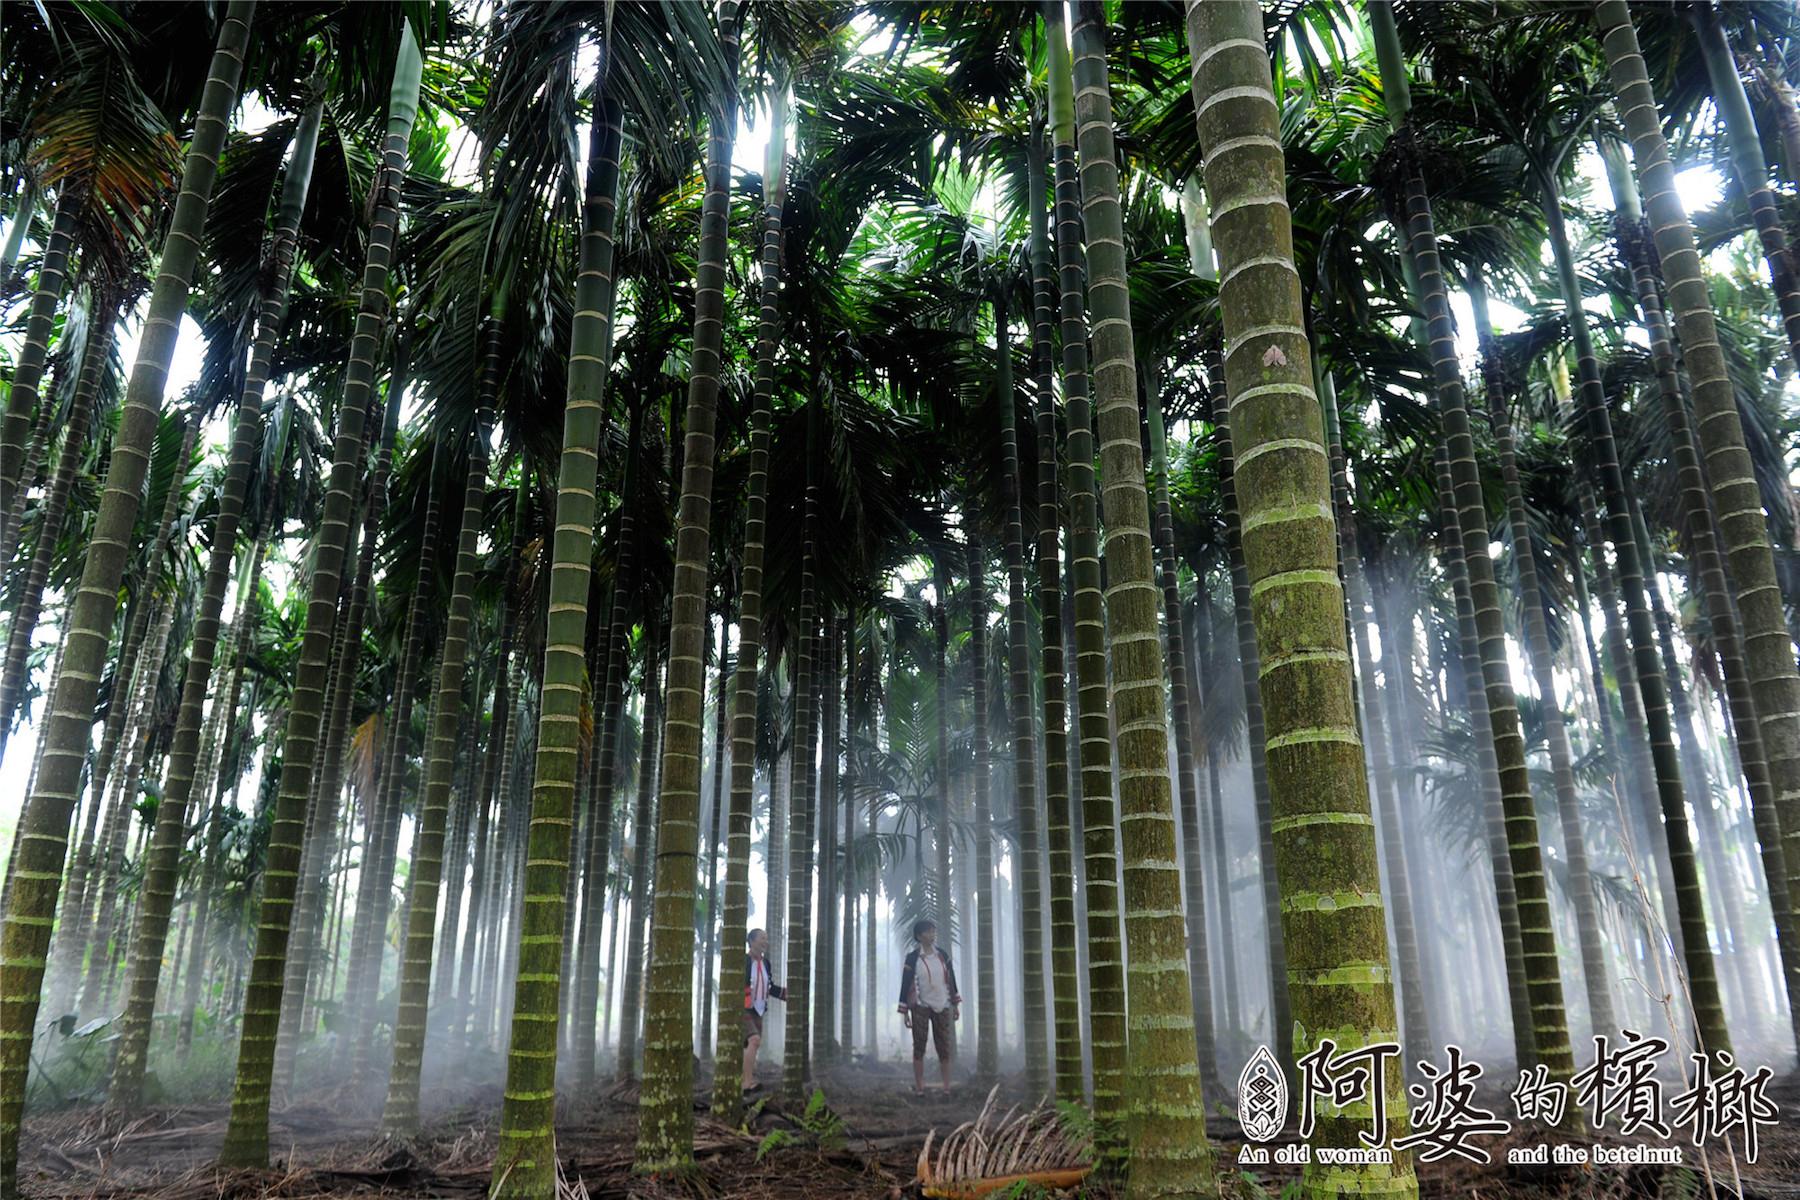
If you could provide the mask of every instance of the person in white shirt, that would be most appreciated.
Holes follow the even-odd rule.
[[[913,933],[917,948],[908,954],[903,968],[898,1009],[907,1028],[912,1031],[913,1049],[914,1093],[924,1093],[924,1058],[928,1039],[935,1043],[944,1091],[950,1089],[955,1047],[953,1023],[960,1019],[960,997],[953,968],[946,953],[936,946],[937,925],[927,918],[915,923]]]
[[[751,930],[748,936],[748,953],[744,999],[744,1020],[745,1039],[742,1060],[742,1088],[746,1095],[761,1090],[756,1078],[756,1065],[762,1039],[764,1019],[770,999],[786,1000],[786,988],[773,982],[773,968],[767,957],[769,938],[765,931],[759,928]]]

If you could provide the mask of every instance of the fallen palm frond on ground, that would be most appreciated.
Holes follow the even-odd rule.
[[[1081,1183],[1092,1170],[1093,1147],[1089,1136],[1071,1128],[1054,1109],[1041,1106],[1021,1113],[1015,1105],[997,1120],[993,1119],[997,1085],[990,1093],[976,1118],[956,1128],[940,1143],[934,1160],[932,1152],[936,1129],[929,1132],[918,1157],[917,1176],[925,1196],[940,1200],[976,1200],[1022,1182],[1053,1190],[1071,1188]]]

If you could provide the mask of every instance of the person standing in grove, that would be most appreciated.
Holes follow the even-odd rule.
[[[947,954],[936,945],[937,929],[935,922],[925,919],[915,923],[912,934],[917,945],[906,957],[901,980],[898,1010],[912,1035],[913,1053],[914,1093],[921,1096],[924,1091],[924,1059],[928,1040],[934,1041],[944,1090],[950,1090],[952,1066],[955,1055],[954,1022],[960,1019],[961,1000],[953,967]]]
[[[773,970],[767,956],[769,937],[762,928],[749,931],[743,1018],[745,1037],[742,1061],[742,1090],[747,1095],[761,1089],[756,1077],[756,1066],[762,1040],[764,1021],[769,999],[786,1000],[786,988],[773,982]]]

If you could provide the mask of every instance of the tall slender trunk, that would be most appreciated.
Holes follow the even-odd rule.
[[[215,660],[223,604],[254,459],[262,439],[261,407],[275,347],[284,324],[300,218],[306,202],[324,102],[316,100],[305,112],[296,131],[268,250],[268,281],[258,317],[258,331],[238,403],[231,452],[214,527],[200,610],[197,615],[174,737],[168,757],[151,850],[142,886],[143,899],[127,1003],[108,1096],[109,1105],[120,1112],[136,1108],[141,1102],[161,962],[174,895],[188,807],[196,774],[203,711]],[[196,941],[206,931],[205,907],[195,919]],[[209,868],[217,850],[209,834]]]
[[[0,670],[0,755],[4,755],[5,743],[29,676],[29,650],[41,613],[48,576],[60,542],[75,478],[82,468],[95,417],[96,398],[112,345],[118,309],[112,298],[96,296],[90,308],[92,314],[81,360],[67,428],[56,469],[41,503],[37,534],[20,597],[10,617],[3,666]],[[0,570],[12,561],[10,549],[0,554]]]
[[[1062,511],[1056,435],[1055,363],[1052,331],[1057,289],[1052,275],[1044,117],[1035,115],[1028,150],[1030,214],[1030,254],[1033,280],[1032,353],[1037,461],[1036,497],[1038,513],[1034,588],[1040,620],[1045,799],[1056,1098],[1079,1104],[1085,1097],[1075,909],[1066,664],[1062,608],[1063,572],[1060,543]]]
[[[1080,144],[1080,175],[1086,225],[1100,468],[1104,487],[1107,639],[1112,672],[1109,696],[1119,765],[1118,782],[1128,993],[1128,1064],[1127,1111],[1130,1163],[1127,1196],[1150,1196],[1217,1186],[1204,1125],[1204,1109],[1195,1046],[1193,990],[1210,984],[1188,978],[1178,839],[1170,779],[1168,715],[1164,698],[1165,661],[1157,631],[1160,606],[1144,458],[1139,437],[1139,403],[1128,272],[1116,161],[1103,6],[1096,0],[1083,0],[1073,26],[1075,112]]]
[[[804,1104],[810,1079],[809,1060],[812,947],[811,921],[816,747],[817,739],[814,667],[817,627],[816,538],[819,488],[817,458],[821,434],[820,400],[814,398],[807,408],[807,442],[798,615],[793,635],[795,715],[791,754],[794,785],[787,825],[788,871],[785,965],[787,995],[783,1010],[783,1060],[781,1096],[785,1104]]]
[[[0,293],[11,295],[15,268],[22,251],[24,241],[42,197],[41,187],[35,175],[26,174],[4,245],[0,250]]]
[[[1489,528],[1459,364],[1456,358],[1448,294],[1441,269],[1431,203],[1421,171],[1415,166],[1407,173],[1403,226],[1418,299],[1424,312],[1438,406],[1450,461],[1463,553],[1480,644],[1480,658],[1499,773],[1526,968],[1536,1058],[1556,1080],[1566,1080],[1574,1073],[1552,918],[1516,696],[1511,681],[1499,595],[1489,548]],[[1384,0],[1369,7],[1394,139],[1411,138],[1409,81],[1394,29],[1392,6]]]
[[[1232,417],[1235,477],[1267,715],[1267,746],[1277,870],[1280,876],[1295,1025],[1308,1052],[1329,1029],[1342,1047],[1377,1043],[1396,1026],[1375,834],[1356,718],[1353,670],[1346,634],[1322,411],[1315,390],[1299,277],[1293,266],[1279,123],[1258,5],[1247,0],[1212,3],[1188,0],[1187,25],[1195,105],[1220,266],[1225,372]],[[1303,1170],[1302,1192],[1320,1196],[1375,1189],[1394,1195],[1417,1194],[1409,1155],[1385,1164]],[[1365,1115],[1340,1112],[1319,1118],[1311,1139],[1318,1146],[1352,1146],[1367,1132]],[[1408,1124],[1401,1071],[1385,1070],[1388,1141],[1404,1133]]]
[[[441,514],[438,472],[443,458],[441,443],[433,448],[418,566],[410,596],[401,653],[395,676],[393,706],[386,747],[381,757],[375,801],[368,811],[345,991],[345,1007],[352,1021],[350,1035],[339,1042],[348,1045],[351,1078],[362,1080],[372,1068],[373,1042],[378,1011],[377,1001],[392,893],[402,792],[407,780],[411,751],[415,683],[428,635],[426,627],[434,600]]]
[[[935,601],[931,616],[935,641],[933,665],[936,698],[935,721],[935,797],[931,816],[934,836],[932,868],[925,872],[928,904],[949,932],[957,931],[957,909],[952,882],[951,848],[953,839],[952,822],[950,736],[951,692],[948,652],[950,634],[949,601],[952,577],[946,559],[948,548],[934,547],[931,552]]]
[[[972,930],[975,936],[977,988],[975,1031],[977,1046],[976,1079],[982,1083],[998,1076],[999,1006],[996,991],[999,963],[997,942],[996,895],[992,825],[987,643],[989,606],[986,582],[987,554],[976,536],[971,531],[966,547],[970,633],[968,645],[972,679],[973,720],[972,725],[974,871],[972,883]]]
[[[841,667],[844,617],[831,610],[825,614],[825,633],[821,636],[818,669],[820,744],[819,782],[813,820],[818,832],[818,925],[815,933],[814,998],[812,1019],[813,1053],[820,1063],[830,1063],[836,1059],[836,968],[838,865],[839,766],[841,751]]]
[[[1415,1062],[1434,1060],[1436,1045],[1432,1036],[1412,900],[1409,860],[1403,844],[1400,793],[1375,683],[1376,668],[1368,629],[1372,604],[1356,528],[1333,376],[1325,371],[1317,376],[1328,456],[1333,507],[1337,517],[1338,554],[1347,604],[1348,645],[1353,649],[1356,668],[1353,685],[1362,723],[1361,734],[1373,771],[1373,799],[1386,870],[1381,877],[1393,927],[1393,961],[1398,968],[1406,1059]],[[1384,638],[1381,692],[1395,691],[1394,648]]]
[[[1731,595],[1711,513],[1694,430],[1681,389],[1667,316],[1661,302],[1649,233],[1645,227],[1637,187],[1617,142],[1603,142],[1601,147],[1618,212],[1616,235],[1623,256],[1632,268],[1641,313],[1657,375],[1662,415],[1670,430],[1673,462],[1676,466],[1685,538],[1719,667],[1761,858],[1796,1044],[1800,1042],[1800,975],[1800,934],[1789,894],[1778,802],[1745,660],[1736,604]]]
[[[1482,366],[1491,423],[1499,455],[1520,592],[1526,648],[1539,703],[1550,760],[1568,870],[1568,887],[1576,920],[1590,1020],[1594,1033],[1610,1036],[1617,1027],[1607,967],[1607,952],[1600,928],[1574,774],[1572,750],[1555,685],[1552,656],[1537,569],[1537,561],[1516,460],[1514,436],[1510,422],[1504,368],[1494,344],[1485,287],[1479,273],[1471,273],[1468,283],[1478,338],[1482,344]]]
[[[469,456],[458,552],[443,637],[430,730],[428,765],[419,810],[416,846],[408,872],[407,907],[393,1044],[393,1056],[382,1123],[389,1136],[412,1136],[418,1130],[420,1087],[445,844],[445,829],[457,756],[458,733],[462,720],[462,695],[472,631],[475,577],[479,569],[479,545],[485,514],[491,412],[484,404],[477,414]],[[490,327],[486,341],[484,397],[496,393],[500,358],[497,329]]]
[[[67,625],[61,672],[47,708],[48,729],[35,783],[16,835],[20,847],[0,945],[0,996],[7,998],[0,1028],[0,1196],[16,1195],[19,1134],[46,952],[58,898],[72,812],[77,800],[101,669],[111,639],[119,592],[181,316],[186,305],[221,151],[237,93],[237,86],[255,0],[233,0],[225,15],[187,153],[182,182],[151,297],[82,574]],[[14,447],[31,410],[15,376],[6,422]]]
[[[842,702],[845,720],[843,753],[842,812],[844,835],[842,846],[842,871],[839,890],[844,912],[838,993],[839,1012],[838,1049],[846,1059],[854,1055],[856,1006],[854,968],[860,922],[857,829],[857,736],[860,713],[858,629],[861,615],[854,610],[844,616],[845,651]]]
[[[1689,995],[1698,1034],[1711,1054],[1728,1053],[1729,1043],[1710,942],[1667,691],[1662,672],[1622,470],[1619,464],[1603,382],[1583,309],[1580,285],[1554,177],[1542,180],[1544,210],[1577,357],[1582,405],[1587,423],[1592,458],[1606,502],[1608,528],[1624,598],[1638,685],[1642,696],[1674,890]]]
[[[0,511],[10,511],[15,501],[15,489],[25,489],[29,482],[21,477],[27,438],[38,403],[54,320],[68,281],[69,259],[81,222],[83,202],[66,189],[59,192],[50,236],[44,247],[36,286],[27,318],[25,337],[15,366],[4,417],[0,421]],[[195,197],[203,212],[210,195],[210,179],[195,177],[194,182],[206,184],[207,194]],[[189,177],[184,167],[184,194]],[[190,150],[190,161],[199,162]],[[235,94],[235,78],[229,88]]]
[[[1037,785],[1038,755],[1031,683],[1025,551],[1009,313],[1004,289],[997,291],[994,300],[997,348],[997,385],[1005,512],[1003,545],[1008,580],[1007,641],[1015,798],[1019,832],[1017,879],[1021,904],[1020,939],[1023,961],[1022,989],[1024,1054],[1028,1091],[1035,1096],[1047,1093],[1050,1082],[1050,1063],[1046,1047],[1046,981],[1044,973],[1043,914],[1040,819]],[[1033,211],[1043,208],[1043,169],[1039,165]]]
[[[399,190],[405,167],[408,139],[417,109],[422,60],[408,24],[402,23],[399,50],[389,99],[387,131],[364,272],[362,298],[340,399],[331,476],[312,562],[306,625],[287,716],[282,765],[268,847],[256,946],[247,987],[232,1112],[219,1162],[226,1166],[264,1166],[268,1158],[268,1114],[285,963],[301,849],[300,838],[317,755],[332,626],[347,544],[353,498],[362,474],[365,414],[388,305],[388,276],[397,231]]]
[[[733,142],[737,118],[736,72],[740,6],[736,0],[725,0],[718,13],[722,48],[732,81],[716,111],[710,114],[706,178],[698,249],[694,328],[676,528],[667,697],[659,805],[658,860],[646,1007],[645,1056],[635,1168],[642,1173],[687,1169],[693,1163],[693,972],[705,662],[715,443]]]
[[[778,76],[770,88],[770,117],[761,222],[762,237],[756,370],[748,430],[748,456],[744,500],[744,539],[738,565],[738,621],[737,656],[731,691],[730,785],[720,945],[717,1046],[737,1045],[742,1021],[736,961],[746,943],[749,906],[749,871],[757,744],[758,684],[763,638],[763,582],[771,411],[780,320],[781,219],[785,193],[786,115],[785,80]],[[738,1075],[728,1069],[715,1070],[712,1109],[716,1117],[729,1124],[740,1119],[743,1103]]]
[[[642,639],[644,687],[638,774],[634,798],[632,866],[620,1024],[616,1072],[621,1081],[638,1079],[638,1057],[646,942],[644,930],[651,888],[656,827],[656,768],[658,739],[663,727],[662,703],[662,661],[665,643],[662,617],[648,617]]]
[[[1778,802],[1790,906],[1800,888],[1800,675],[1785,620],[1768,530],[1716,328],[1707,283],[1702,272],[1693,233],[1674,186],[1674,174],[1651,88],[1625,0],[1600,0],[1595,9],[1610,73],[1629,135],[1693,393],[1697,431],[1719,517],[1730,581],[1743,623],[1743,652]]]
[[[1084,870],[1082,878],[1087,917],[1089,1044],[1092,1056],[1094,1110],[1109,1156],[1121,1149],[1126,1113],[1126,983],[1121,932],[1119,872],[1113,780],[1113,732],[1108,703],[1108,664],[1101,588],[1098,499],[1096,494],[1085,282],[1087,265],[1082,232],[1082,184],[1077,175],[1072,65],[1064,32],[1064,5],[1046,0],[1042,14],[1051,57],[1047,83],[1056,198],[1056,246],[1060,280],[1060,316],[1071,532],[1070,537]]]
[[[714,1053],[712,1017],[719,947],[718,870],[725,803],[725,768],[728,751],[729,682],[731,677],[731,658],[729,652],[729,611],[721,609],[718,648],[718,665],[713,694],[714,714],[711,796],[706,846],[705,923],[701,941],[702,969],[699,1002],[701,1007],[696,1032],[702,1059],[711,1063]]]
[[[1697,34],[1697,45],[1710,83],[1713,105],[1724,126],[1733,172],[1747,204],[1762,248],[1793,363],[1800,367],[1800,286],[1787,238],[1787,231],[1772,191],[1762,145],[1735,56],[1718,13],[1710,3],[1689,6],[1686,12]]]
[[[1211,959],[1202,847],[1202,825],[1195,751],[1197,692],[1190,665],[1179,587],[1172,510],[1169,492],[1166,435],[1161,407],[1160,382],[1152,368],[1147,367],[1144,407],[1150,442],[1154,509],[1153,542],[1161,594],[1166,645],[1164,651],[1169,686],[1181,819],[1183,899],[1187,926],[1187,953],[1198,1068],[1204,1091],[1219,1092],[1212,994]]]

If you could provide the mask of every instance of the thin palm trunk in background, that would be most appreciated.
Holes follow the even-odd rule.
[[[247,987],[231,1116],[220,1158],[222,1166],[261,1167],[269,1160],[268,1120],[276,1038],[307,801],[315,768],[337,595],[349,536],[352,503],[363,474],[365,411],[374,380],[378,350],[389,304],[388,283],[398,223],[399,192],[407,156],[408,139],[417,111],[423,59],[409,27],[404,21],[389,99],[387,127],[356,324],[339,405],[332,469],[312,561],[305,631],[288,708],[280,775],[268,848],[255,951]]]
[[[48,725],[36,777],[16,834],[18,849],[0,947],[0,1094],[0,1195],[16,1195],[19,1133],[46,954],[61,883],[71,817],[77,801],[101,670],[111,640],[118,597],[164,393],[230,119],[255,6],[254,0],[233,0],[225,13],[185,161],[182,180],[144,322],[81,579],[66,626],[62,667],[46,709]],[[19,446],[31,412],[15,380],[6,420],[10,445]]]

